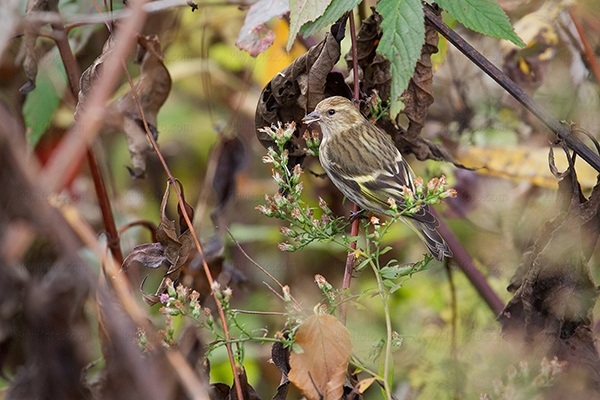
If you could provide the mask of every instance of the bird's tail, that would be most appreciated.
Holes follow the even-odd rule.
[[[424,222],[416,220],[412,218],[403,218],[404,222],[412,228],[425,244],[432,255],[437,261],[442,261],[445,255],[452,258],[453,254],[448,245],[440,234],[436,229],[439,224],[437,220],[430,222]]]

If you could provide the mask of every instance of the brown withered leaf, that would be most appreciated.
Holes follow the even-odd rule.
[[[91,91],[93,83],[97,80],[103,64],[114,48],[114,42],[110,36],[103,46],[102,52],[86,70],[82,74],[80,78],[80,90],[78,94],[78,101],[74,115],[74,119],[77,120],[80,116],[82,111],[85,106],[88,97]],[[115,116],[110,116],[112,117],[105,119],[112,124],[111,125],[119,127],[122,125],[122,120],[114,121]],[[115,117],[119,119],[120,115]]]
[[[143,50],[143,56],[139,80],[134,86],[134,90],[138,97],[151,133],[156,141],[158,135],[157,126],[157,114],[169,95],[172,81],[169,73],[163,62],[160,43],[157,36],[138,36],[138,43]],[[131,173],[134,178],[143,177],[146,169],[146,158],[152,148],[147,138],[140,110],[133,91],[131,90],[117,100],[117,109],[125,117],[124,128],[133,166]]]
[[[148,268],[154,269],[158,268],[166,262],[167,260],[165,256],[163,245],[160,243],[148,243],[140,245],[134,247],[132,251],[123,262],[122,269],[125,272],[129,270],[135,263],[141,264]]]
[[[358,74],[361,79],[361,90],[366,93],[370,93],[375,89],[379,94],[380,98],[384,101],[388,101],[390,97],[391,85],[390,62],[381,55],[376,53],[376,49],[382,35],[382,30],[380,26],[383,18],[379,13],[375,12],[374,7],[372,7],[372,15],[363,21],[356,38],[357,46],[357,58],[359,70]],[[352,52],[351,51],[344,56],[349,70],[353,68]]]
[[[26,94],[32,91],[36,87],[35,82],[38,70],[39,55],[36,46],[37,39],[41,25],[40,23],[27,23],[23,30],[23,53],[24,55],[23,66],[28,82],[19,89],[21,93]],[[26,8],[26,14],[30,14],[40,12],[58,12],[58,0],[28,0]]]
[[[275,144],[271,137],[258,129],[280,122],[284,123],[294,121],[301,127],[301,120],[308,110],[312,110],[321,100],[327,97],[347,92],[347,88],[331,86],[327,86],[327,78],[340,56],[340,43],[345,34],[345,25],[347,17],[343,17],[331,27],[330,31],[321,42],[311,47],[308,52],[299,57],[275,76],[262,90],[256,110],[255,117],[255,126],[258,139],[265,148],[272,147],[276,148]],[[286,145],[290,158],[290,165],[301,164],[304,157],[304,150],[291,139]],[[340,90],[343,92],[331,92],[331,90]],[[296,136],[300,135],[298,129]]]
[[[298,329],[294,337],[294,342],[302,348],[303,353],[292,352],[290,356],[290,363],[291,369],[288,375],[289,380],[295,385],[308,400],[339,400],[344,392],[343,385],[348,362],[352,353],[350,334],[343,324],[331,315],[313,315],[305,320]]]
[[[588,262],[599,236],[600,230],[600,184],[595,186],[589,199],[583,197],[574,167],[574,158],[567,153],[570,165],[566,174],[559,174],[552,162],[550,167],[561,177],[557,205],[560,210],[553,219],[545,223],[541,234],[530,249],[524,255],[508,289],[515,294],[498,318],[502,325],[503,333],[508,337],[522,338],[539,346],[545,346],[548,354],[569,362],[570,367],[576,367],[584,372],[587,389],[593,392],[600,392],[600,358],[594,344],[591,314],[599,293],[590,273]]]
[[[241,366],[237,366],[238,371],[237,371],[240,383],[243,399],[240,400],[261,400],[261,398],[256,392],[253,387],[249,384],[247,376],[245,369]],[[230,393],[230,400],[238,400],[238,397],[235,381],[231,388]]]
[[[134,263],[140,263],[150,268],[157,268],[162,265],[166,270],[165,275],[154,295],[143,290],[145,279],[141,283],[140,288],[144,301],[151,306],[157,303],[161,294],[166,291],[166,278],[177,281],[181,273],[181,269],[191,261],[196,253],[191,232],[183,220],[181,209],[177,207],[180,223],[180,228],[178,232],[175,222],[167,217],[166,212],[171,186],[168,182],[160,207],[161,220],[156,232],[158,243],[147,244],[136,246],[124,261],[122,267],[123,272],[129,270]],[[183,189],[179,181],[177,181],[189,218],[193,219],[194,210],[185,200]]]

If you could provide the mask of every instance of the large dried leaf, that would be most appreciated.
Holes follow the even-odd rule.
[[[280,122],[289,122],[294,121],[301,127],[301,119],[324,98],[339,93],[334,91],[343,88],[343,83],[329,88],[327,84],[330,72],[340,57],[340,43],[344,36],[345,18],[332,26],[331,30],[320,43],[310,48],[308,52],[299,57],[295,61],[280,72],[264,87],[260,96],[255,115],[255,125],[258,139],[264,147],[276,147],[274,142],[268,134],[258,131],[258,129]],[[300,146],[292,140],[287,143],[286,147],[290,154],[290,165],[300,163],[304,157],[304,152]]]
[[[289,11],[289,0],[259,0],[251,6],[246,16],[245,21],[236,41],[236,45],[241,49],[247,51],[251,56],[255,57],[262,53],[273,44],[275,34],[265,26],[265,23],[275,17],[281,17]]]
[[[140,36],[137,41],[145,53],[142,62],[139,80],[133,87],[138,97],[151,133],[157,139],[157,114],[169,95],[172,81],[169,73],[164,64],[159,40],[157,36]],[[141,178],[145,172],[147,155],[152,148],[147,138],[140,109],[132,90],[131,90],[117,100],[117,108],[125,118],[124,128],[133,166],[132,176]]]
[[[545,223],[541,234],[533,245],[523,256],[521,264],[512,279],[509,289],[514,295],[498,319],[502,324],[503,332],[510,337],[518,337],[545,347],[550,354],[568,362],[572,366],[580,366],[589,389],[600,391],[600,358],[594,346],[594,336],[592,330],[591,314],[598,295],[598,290],[591,277],[588,262],[600,234],[600,184],[594,188],[589,199],[583,197],[573,164],[573,158],[569,157],[570,165],[559,184],[558,208],[562,210],[551,220]],[[551,169],[557,169],[551,161]]]
[[[301,392],[309,400],[338,400],[342,397],[344,380],[348,362],[352,353],[352,346],[349,332],[334,316],[326,315],[314,315],[305,320],[298,329],[293,341],[303,349],[302,353],[291,352],[290,361],[291,370],[288,375],[289,379]]]

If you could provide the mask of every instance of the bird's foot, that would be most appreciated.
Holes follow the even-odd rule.
[[[351,223],[355,221],[355,220],[359,218],[364,219],[368,219],[368,216],[365,209],[362,209],[356,212],[354,211],[351,212],[349,217],[348,220]]]

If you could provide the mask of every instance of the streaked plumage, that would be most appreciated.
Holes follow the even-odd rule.
[[[409,166],[388,136],[364,117],[351,101],[343,97],[335,96],[321,101],[314,110],[303,119],[304,123],[319,122],[323,136],[319,151],[320,161],[324,169],[337,188],[349,199],[364,209],[380,214],[389,214],[391,210],[388,201],[390,197],[394,198],[400,210],[405,203],[402,192],[403,185],[414,190],[414,176]],[[450,249],[436,229],[439,223],[430,212],[429,206],[425,205],[415,215],[402,219],[416,232],[426,245],[435,259],[442,260],[444,256],[452,256]]]

